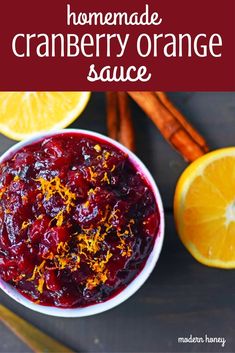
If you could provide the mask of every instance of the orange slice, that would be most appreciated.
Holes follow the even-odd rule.
[[[51,130],[55,130],[64,128],[71,124],[83,111],[87,104],[90,96],[90,92],[0,92],[0,131],[8,137],[18,141],[32,136],[33,134],[46,132]]]
[[[201,263],[209,266],[229,269],[235,267],[235,147],[220,149],[209,153],[195,161],[184,171],[177,184],[174,201],[174,214],[177,228],[180,238],[185,246],[194,257]]]

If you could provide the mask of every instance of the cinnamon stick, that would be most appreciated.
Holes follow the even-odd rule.
[[[177,120],[182,124],[185,129],[191,136],[198,145],[202,147],[202,148],[206,153],[209,149],[204,138],[199,134],[196,130],[186,119],[183,115],[173,104],[169,99],[165,93],[163,92],[158,91],[156,93],[158,97],[161,102]]]
[[[132,151],[136,150],[135,149],[135,135],[134,130],[129,103],[129,98],[126,92],[106,92],[107,108],[107,119],[108,135],[112,138],[121,143],[126,147]]]
[[[129,94],[143,110],[151,119],[158,128],[164,137],[175,149],[179,151],[186,161],[192,162],[193,161],[205,153],[205,147],[203,147],[195,141],[189,132],[181,122],[172,113],[166,106],[162,104],[155,92],[128,92]]]
[[[116,92],[106,92],[107,112],[107,121],[108,135],[113,139],[117,140],[118,138],[119,123],[118,114],[118,97]]]
[[[132,151],[135,151],[135,135],[131,113],[129,105],[129,98],[126,92],[118,92],[119,113],[120,117],[119,138],[119,142],[123,144],[125,146]]]

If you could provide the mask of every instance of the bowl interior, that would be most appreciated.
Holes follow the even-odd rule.
[[[152,250],[142,270],[128,285],[128,286],[115,296],[102,303],[95,304],[82,308],[78,308],[66,309],[39,305],[32,302],[19,293],[15,288],[0,279],[0,288],[12,298],[21,304],[35,311],[49,315],[63,317],[80,317],[92,315],[100,313],[110,309],[118,305],[127,299],[139,289],[147,279],[154,268],[161,252],[164,236],[164,213],[163,206],[160,194],[155,182],[150,173],[143,163],[139,159],[139,158],[119,143],[103,135],[93,132],[85,130],[70,129],[60,130],[60,131],[43,134],[38,135],[29,140],[18,143],[5,152],[0,158],[0,163],[23,147],[39,141],[47,137],[63,134],[77,134],[80,136],[97,138],[114,146],[128,155],[131,161],[135,166],[139,173],[146,179],[154,194],[158,206],[160,221],[159,231]]]

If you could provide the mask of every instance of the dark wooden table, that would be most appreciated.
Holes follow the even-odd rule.
[[[147,282],[136,294],[123,304],[112,310],[96,316],[78,319],[68,319],[48,317],[31,311],[14,302],[1,292],[0,297],[0,302],[47,333],[56,338],[77,352],[109,353],[114,352],[120,353],[129,352],[137,353],[162,352],[235,352],[235,271],[218,270],[205,267],[196,262],[182,246],[177,236],[174,225],[172,213],[172,202],[176,180],[187,165],[178,154],[168,146],[154,126],[133,103],[133,115],[137,133],[138,155],[149,168],[156,180],[163,198],[166,215],[166,230],[164,247],[159,261],[153,273]],[[170,93],[172,99],[194,124],[205,136],[212,149],[225,146],[235,145],[235,93],[196,93]],[[104,94],[95,92],[86,110],[73,126],[106,133]],[[0,324],[0,352],[29,352],[28,348],[3,326]],[[188,337],[191,335],[204,338],[206,334],[211,337],[225,337],[226,343],[223,349],[220,344],[178,344],[178,337]],[[0,154],[15,142],[0,136]]]

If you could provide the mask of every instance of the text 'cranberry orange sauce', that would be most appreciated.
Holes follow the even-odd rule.
[[[70,132],[52,135],[25,146],[10,154],[0,165],[0,277],[15,288],[25,297],[38,304],[63,308],[79,308],[106,301],[122,291],[142,270],[152,250],[159,231],[160,215],[153,191],[148,182],[126,154],[110,143],[99,138]]]

